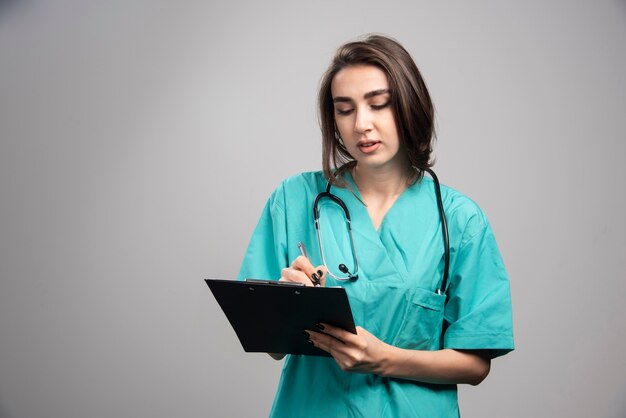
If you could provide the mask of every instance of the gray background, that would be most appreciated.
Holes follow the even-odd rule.
[[[438,110],[437,170],[443,182],[466,193],[479,203],[492,221],[511,279],[517,351],[494,362],[490,377],[478,387],[459,388],[463,417],[626,417],[626,303],[626,211],[624,193],[626,137],[626,3],[619,0],[498,2],[348,1],[297,2],[95,1],[0,1],[0,418],[267,416],[282,364],[262,354],[245,354],[202,278],[235,276],[250,235],[268,195],[283,177],[320,167],[320,143],[314,100],[319,80],[337,45],[366,32],[383,32],[398,38],[412,53],[425,76]]]

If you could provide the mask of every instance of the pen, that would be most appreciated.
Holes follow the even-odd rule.
[[[312,282],[315,287],[320,287],[320,278],[317,273],[312,273],[311,278]],[[308,259],[308,254],[306,250],[306,248],[303,242],[298,242],[298,247],[300,251],[301,255]]]

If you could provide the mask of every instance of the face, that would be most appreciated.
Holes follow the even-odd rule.
[[[397,168],[403,169],[407,160],[401,148],[398,132],[391,104],[391,95],[387,78],[385,73],[377,67],[365,65],[347,67],[339,71],[332,80],[331,89],[334,104],[336,125],[344,145],[348,151],[355,159],[358,167],[368,169]]]

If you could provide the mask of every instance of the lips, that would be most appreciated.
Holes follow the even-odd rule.
[[[380,143],[380,141],[370,140],[361,140],[363,141],[359,141],[357,145],[361,151],[367,154],[374,152],[379,147]]]

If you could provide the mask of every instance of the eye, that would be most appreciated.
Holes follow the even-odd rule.
[[[381,110],[387,107],[391,104],[390,100],[380,104],[372,104],[370,105],[372,109],[377,110]]]
[[[336,108],[335,110],[338,115],[348,115],[352,113],[354,109],[352,108],[348,108],[344,109],[340,108]]]

